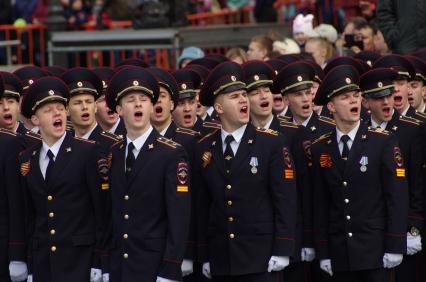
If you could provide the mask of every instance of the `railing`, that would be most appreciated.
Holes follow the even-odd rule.
[[[239,24],[252,23],[254,22],[253,11],[253,6],[250,6],[239,9],[228,9],[230,8],[223,9],[217,12],[211,12],[192,14],[187,16],[187,19],[192,26],[204,26],[208,25],[229,24]]]

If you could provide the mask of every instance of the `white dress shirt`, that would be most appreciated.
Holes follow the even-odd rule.
[[[232,150],[234,154],[234,156],[236,155],[237,151],[244,133],[247,126],[247,124],[245,124],[233,132],[232,133],[226,132],[222,127],[221,132],[222,146],[223,152],[224,154],[226,147],[225,139],[228,135],[232,135],[234,139],[230,144]]]
[[[341,131],[336,128],[336,135],[340,154],[342,154],[344,144],[343,141],[341,141],[342,136],[344,135],[348,135],[350,139],[348,140],[347,145],[349,149],[350,150],[354,141],[358,130],[360,126],[360,120],[357,125],[347,134],[342,133]]]
[[[115,132],[121,120],[119,117],[116,122],[113,126],[108,132],[114,134],[115,134]]]
[[[138,156],[141,149],[145,143],[151,133],[153,129],[151,125],[148,130],[143,134],[134,140],[131,140],[127,135],[127,144],[125,156],[125,160],[127,158],[128,150],[128,144],[132,142],[134,146],[134,148],[132,152],[134,155],[134,156],[136,160]]]
[[[270,120],[268,122],[263,128],[265,129],[269,129],[273,120],[274,116],[272,116]]]
[[[407,116],[406,115],[410,107],[410,105],[408,105],[406,109],[403,111],[401,115],[403,116]]]
[[[87,140],[89,140],[89,138],[90,136],[97,126],[97,123],[96,123],[91,130],[90,129],[87,133],[80,137],[79,138]],[[75,132],[75,136],[78,137],[76,133]]]
[[[42,142],[42,146],[40,151],[39,162],[40,169],[43,176],[43,178],[45,178],[48,165],[50,160],[47,154],[49,150],[53,153],[54,157],[53,158],[55,162],[61,146],[65,138],[66,134],[65,132],[62,137],[54,144],[50,147],[43,141]]]
[[[372,117],[371,120],[371,126],[372,128],[376,128],[380,127],[381,129],[385,130],[388,123],[389,122],[385,121],[380,124],[378,124]]]
[[[162,136],[165,136],[166,133],[171,124],[171,122],[169,125],[160,132],[158,133]]]

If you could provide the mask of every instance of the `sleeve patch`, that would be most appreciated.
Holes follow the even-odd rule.
[[[177,188],[177,192],[188,192],[188,180],[189,172],[187,163],[183,161],[180,161],[177,166],[177,177],[178,183]]]
[[[404,164],[402,155],[399,147],[395,147],[393,148],[394,154],[394,159],[398,167],[403,167]]]
[[[331,156],[327,153],[324,153],[320,155],[320,167],[323,168],[328,168],[332,167],[333,163],[332,162]]]
[[[284,147],[283,150],[284,166],[284,179],[294,179],[294,171],[292,165],[292,163],[289,151],[287,147]]]
[[[29,161],[22,163],[20,167],[21,174],[22,176],[26,176],[29,173],[31,165],[30,166],[30,161]]]
[[[109,170],[108,161],[104,158],[100,158],[97,163],[99,175],[101,176],[102,180],[107,181],[108,181],[108,176]]]

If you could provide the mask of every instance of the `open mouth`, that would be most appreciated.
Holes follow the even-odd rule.
[[[283,102],[283,100],[282,96],[274,96],[273,101],[276,103]]]
[[[401,103],[402,101],[402,96],[396,96],[395,94],[394,99],[394,101],[397,103]]]
[[[58,129],[62,128],[63,123],[62,120],[59,119],[55,121],[54,122],[53,124],[54,128]]]
[[[359,108],[357,107],[352,107],[350,110],[351,113],[354,114],[358,114],[359,110]]]
[[[411,104],[414,100],[414,98],[410,96],[409,95],[408,100]]]
[[[137,112],[135,112],[134,116],[137,118],[141,118],[143,115],[143,113],[139,111]]]
[[[303,110],[309,110],[310,109],[310,105],[308,104],[304,105],[302,107]]]
[[[157,114],[161,114],[163,111],[162,107],[160,106],[155,108],[155,113]]]
[[[10,122],[12,119],[12,115],[10,114],[5,114],[3,118],[5,121]]]
[[[247,114],[248,110],[248,107],[247,106],[243,106],[240,110],[240,113],[245,114]]]
[[[267,108],[269,106],[269,102],[262,102],[260,105],[261,108]]]
[[[111,116],[114,115],[114,111],[110,110],[108,110],[107,114]]]
[[[389,115],[391,112],[391,108],[389,107],[385,107],[383,108],[383,112],[385,115]]]

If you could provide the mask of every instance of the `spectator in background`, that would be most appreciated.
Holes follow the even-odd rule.
[[[369,21],[374,20],[375,16],[376,2],[375,4],[376,0],[360,0],[359,3],[359,7],[361,11],[361,15]]]
[[[247,54],[242,48],[236,47],[228,50],[225,55],[229,60],[239,64],[243,64],[243,63],[247,62]]]
[[[275,51],[282,55],[287,54],[297,54],[301,52],[299,45],[293,39],[289,38],[285,38],[285,39],[279,41],[275,41],[273,44],[273,51]]]
[[[179,57],[177,61],[178,68],[181,69],[185,67],[188,63],[195,59],[202,58],[204,55],[204,53],[200,48],[196,47],[187,47],[183,49],[182,53]]]
[[[310,14],[309,14],[305,16],[302,14],[298,14],[295,18],[293,22],[293,31],[292,29],[294,39],[302,50],[303,50],[304,47],[307,39],[305,33],[305,32],[312,31],[313,29],[313,22],[314,16]]]
[[[249,0],[227,0],[226,3],[227,7],[231,9],[237,9],[242,8],[249,5]]]
[[[64,11],[64,15],[67,21],[68,29],[73,30],[77,30],[82,29],[82,26],[89,21],[89,18],[91,14],[91,7],[90,3],[84,0],[62,0],[63,7]]]
[[[383,56],[383,55],[390,54],[391,52],[385,40],[382,32],[378,29],[376,25],[373,25],[374,32],[374,36],[373,40],[374,44],[374,48],[375,52],[376,52]]]
[[[32,22],[34,24],[45,24],[47,20],[48,10],[48,0],[38,0],[37,3],[36,7],[33,13]]]
[[[355,35],[356,36],[354,37],[363,42],[363,50],[366,51],[374,51],[375,48],[374,43],[374,31],[373,26],[366,22],[356,27],[354,31]]]
[[[13,11],[12,4],[12,0],[3,0],[1,1],[0,2],[0,24],[11,24],[12,22],[12,17]],[[6,55],[6,49],[4,48],[0,48],[0,64],[2,65],[6,64],[7,60]],[[0,41],[3,41],[5,38],[5,34],[2,32],[0,32]]]
[[[249,48],[247,52],[247,58],[249,61],[252,60],[260,60],[264,61],[268,60],[273,49],[273,40],[267,36],[265,35],[261,35],[253,37],[249,45]]]
[[[332,58],[333,54],[333,47],[330,42],[323,38],[317,37],[312,37],[307,40],[305,47],[305,52],[311,54],[317,64],[324,68],[327,62],[328,61]]]
[[[38,3],[37,4],[38,0],[15,0],[15,2],[13,8],[14,12],[13,13],[14,20],[22,19],[27,23],[32,23],[33,15]]]
[[[275,8],[274,9],[274,4],[275,0],[256,0],[255,2],[254,17],[256,18],[257,22],[276,22],[277,20],[277,12]]]
[[[421,48],[426,46],[426,5],[424,0],[378,0],[377,5],[377,21],[379,28],[383,33],[385,39],[389,47],[394,53],[407,54],[412,53]]]

